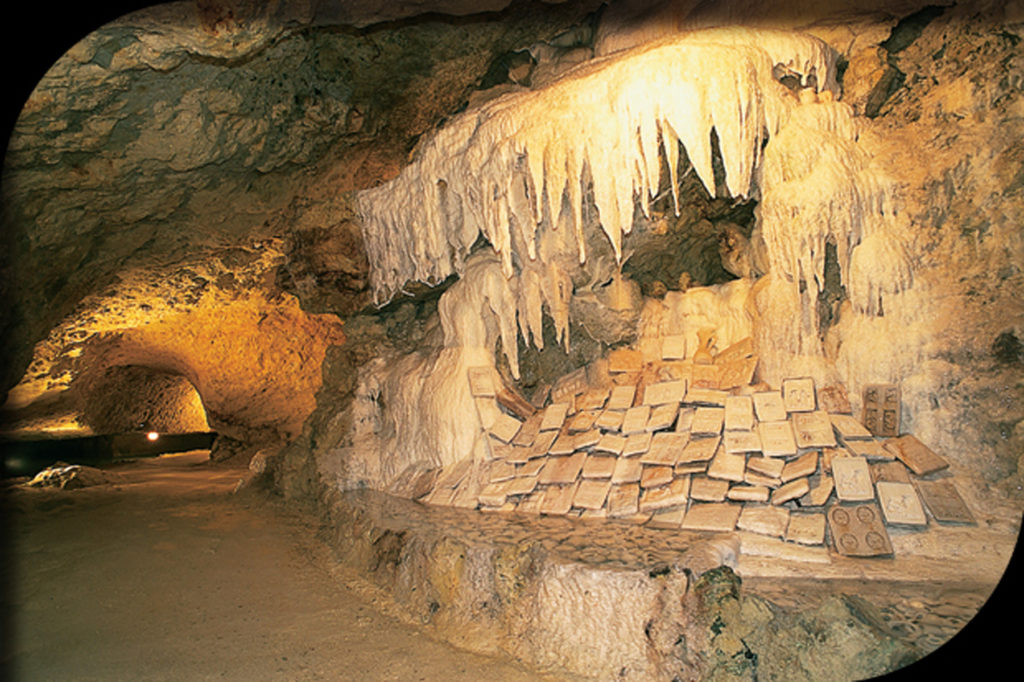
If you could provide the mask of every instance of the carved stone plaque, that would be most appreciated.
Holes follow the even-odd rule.
[[[582,367],[568,374],[562,376],[556,381],[551,390],[551,399],[553,403],[557,403],[562,402],[571,403],[576,395],[583,392],[588,386],[585,367]]]
[[[716,355],[714,358],[716,364],[723,364],[747,358],[753,355],[754,351],[753,338],[748,336],[731,345]]]
[[[493,378],[494,370],[489,367],[471,367],[467,371],[471,394],[475,397],[491,397],[495,396],[495,384]]]
[[[787,419],[787,414],[781,393],[777,391],[761,392],[753,394],[753,400],[758,420],[761,422],[772,422],[783,421]]]
[[[757,366],[758,359],[757,356],[732,360],[720,365],[722,369],[720,374],[718,387],[722,389],[729,389],[750,384]]]
[[[728,503],[711,503],[709,504],[692,504],[684,517],[681,528],[685,530],[702,530],[707,531],[730,532],[734,530],[743,505]]]
[[[797,446],[801,448],[834,447],[836,443],[834,432],[827,412],[821,411],[813,411],[811,412],[799,412],[792,415],[793,430]]]
[[[691,385],[687,392],[684,402],[691,404],[724,407],[725,399],[729,393],[723,390],[707,388],[698,388]]]
[[[887,437],[894,437],[899,435],[900,423],[901,397],[900,387],[895,384],[873,384],[865,387],[863,393],[862,422],[869,431],[876,436]]]
[[[859,457],[842,457],[832,459],[832,468],[835,485],[835,491],[839,501],[864,501],[874,499],[874,492],[872,484],[870,470],[866,459]]]
[[[756,426],[761,442],[761,451],[767,456],[788,456],[797,454],[797,446],[791,422],[785,421],[761,422]]]
[[[787,412],[809,412],[816,409],[815,389],[813,379],[809,378],[792,378],[782,380],[782,396]]]
[[[754,426],[754,415],[753,402],[750,396],[728,396],[725,401],[724,414],[724,426],[726,430],[735,430],[750,431]]]
[[[887,481],[879,481],[876,485],[879,501],[886,523],[899,525],[926,526],[927,520],[924,510],[913,486],[909,483],[903,483]]]
[[[901,437],[890,440],[885,443],[885,448],[891,452],[911,470],[918,476],[923,476],[949,467],[949,463],[912,435],[906,435]]]
[[[874,503],[851,506],[835,504],[830,507],[826,514],[831,535],[836,551],[846,556],[874,556],[891,555],[893,551],[890,539],[882,521],[881,513]]]
[[[948,480],[938,480],[934,481],[918,480],[915,485],[933,517],[941,523],[975,524],[976,522],[968,507],[952,482]]]
[[[900,461],[884,461],[870,463],[873,482],[886,481],[905,483],[911,483],[909,472],[905,466]]]
[[[824,541],[826,522],[825,513],[792,513],[789,518],[789,523],[786,530],[785,541],[808,545],[821,545]]]
[[[694,364],[691,369],[690,386],[700,389],[719,389],[720,385],[721,367],[709,364]]]
[[[849,414],[853,411],[846,392],[843,387],[836,385],[818,388],[817,395],[819,409],[825,410],[831,414]]]

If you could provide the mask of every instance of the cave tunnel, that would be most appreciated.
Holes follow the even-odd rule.
[[[78,21],[14,95],[2,174],[3,500],[13,519],[5,534],[4,665],[15,678],[326,677],[519,679],[857,679],[977,666],[978,657],[1006,655],[999,608],[1020,602],[1013,581],[1024,498],[1024,239],[1021,4],[954,2],[705,3],[680,0],[295,1],[185,0]],[[94,578],[114,570],[129,600],[108,600]],[[415,642],[428,631],[439,649]]]

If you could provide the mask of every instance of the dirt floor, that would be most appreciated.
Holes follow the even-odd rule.
[[[207,452],[198,451],[109,467],[123,478],[119,483],[67,491],[51,489],[8,489],[4,575],[5,649],[0,680],[306,680],[329,679],[388,680],[536,680],[538,676],[510,661],[492,659],[462,651],[431,638],[397,612],[385,596],[354,575],[345,575],[315,536],[313,517],[254,493],[230,494],[244,470],[207,464]]]

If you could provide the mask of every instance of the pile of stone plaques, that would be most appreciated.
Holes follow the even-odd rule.
[[[469,378],[474,394],[498,404],[486,420],[494,458],[487,463],[464,461],[442,470],[424,503],[501,512],[612,519],[666,529],[725,532],[739,530],[801,545],[824,546],[851,557],[893,554],[887,527],[924,528],[928,525],[922,498],[936,522],[970,523],[974,521],[949,478],[936,478],[949,464],[912,435],[879,438],[854,417],[845,390],[836,386],[817,388],[811,378],[786,378],[778,390],[750,383],[756,364],[749,338],[715,356],[710,364],[665,360],[645,363],[638,351],[620,350],[609,353],[604,381],[590,384],[584,367],[535,395],[532,406],[522,397],[503,397],[472,372]]]

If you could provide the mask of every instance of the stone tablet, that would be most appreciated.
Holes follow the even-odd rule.
[[[482,489],[478,496],[478,502],[481,506],[492,507],[499,507],[505,504],[507,496],[508,482],[494,482],[490,483]]]
[[[716,364],[722,364],[739,360],[752,356],[754,352],[753,338],[748,336],[734,343],[714,356],[714,360]]]
[[[678,411],[678,403],[674,402],[660,405],[652,409],[651,413],[646,426],[646,430],[651,432],[670,428],[675,422]]]
[[[580,411],[570,420],[568,428],[570,433],[578,433],[587,431],[593,428],[596,420],[601,415],[601,410],[584,409]]]
[[[530,399],[531,406],[537,410],[541,410],[547,402],[551,391],[551,385],[547,383],[540,383],[535,389]]]
[[[782,485],[781,479],[767,476],[749,470],[749,465],[747,470],[744,475],[744,483],[750,485],[771,488],[776,488]]]
[[[541,506],[544,500],[546,490],[537,490],[524,497],[517,505],[515,512],[536,515],[541,514]]]
[[[834,504],[828,510],[826,515],[830,532],[836,551],[846,556],[875,556],[892,555],[893,549],[888,534],[884,526],[880,512],[875,504],[865,504],[853,506]]]
[[[730,487],[727,493],[727,499],[734,501],[741,501],[758,502],[763,503],[769,501],[770,491],[768,487],[761,485],[735,485]]]
[[[825,513],[791,513],[785,535],[785,541],[808,545],[823,545],[826,523]]]
[[[750,385],[758,362],[757,356],[754,357],[744,358],[731,361],[721,364],[721,371],[719,379],[718,387],[722,389],[731,389],[736,387]]]
[[[523,423],[513,417],[503,413],[500,413],[495,420],[490,429],[490,434],[503,443],[509,443],[518,433]]]
[[[899,435],[901,406],[901,392],[899,386],[895,384],[874,384],[865,386],[863,393],[862,417],[861,421],[868,430],[876,436],[885,437],[895,437]]]
[[[780,391],[772,391],[770,392],[764,392],[754,393],[752,397],[756,413],[757,419],[761,422],[780,422],[787,419],[787,414]]]
[[[686,462],[684,463],[677,463],[674,469],[675,475],[677,476],[700,473],[706,472],[707,466],[707,462]]]
[[[552,485],[545,490],[543,499],[540,505],[540,513],[548,515],[565,515],[570,511],[578,488],[578,483],[573,483],[564,485]]]
[[[607,356],[608,362],[608,369],[610,373],[617,373],[638,372],[642,369],[643,363],[643,357],[641,352],[636,350],[621,348],[609,352]]]
[[[805,454],[787,463],[784,468],[781,475],[781,479],[783,483],[802,477],[807,477],[815,473],[818,468],[819,452],[813,451]]]
[[[540,425],[543,418],[543,413],[536,413],[521,424],[518,434],[512,440],[512,445],[523,447],[528,447],[532,445],[540,430]]]
[[[668,466],[647,465],[649,466],[643,466],[640,482],[641,489],[658,487],[666,485],[672,481],[674,477],[673,466]]]
[[[683,506],[687,504],[690,485],[689,477],[675,478],[667,485],[655,488],[649,488],[644,491],[639,503],[640,512],[650,512],[678,506]]]
[[[690,385],[699,389],[719,389],[721,370],[719,366],[707,364],[694,364],[691,368]]]
[[[719,448],[710,463],[707,470],[707,475],[711,478],[716,478],[736,482],[743,482],[744,476],[746,457],[741,454],[733,454],[729,453],[723,448]]]
[[[468,379],[472,396],[477,397],[495,397],[495,384],[493,378],[494,370],[490,367],[472,367],[467,370]]]
[[[844,441],[873,439],[871,432],[866,429],[860,422],[860,421],[849,415],[839,414],[830,414],[829,417],[834,429]]]
[[[815,389],[813,379],[809,378],[793,378],[782,380],[782,397],[787,412],[810,412],[816,409]]]
[[[708,461],[713,457],[718,448],[720,441],[719,437],[712,438],[691,438],[678,459],[676,463],[699,462]]]
[[[724,412],[724,427],[727,431],[732,430],[750,431],[754,426],[754,413],[753,402],[750,396],[740,395],[742,396],[728,396],[725,401]]]
[[[761,440],[757,431],[727,431],[724,432],[723,442],[725,450],[730,453],[749,453],[761,451]]]
[[[615,411],[606,409],[595,421],[594,425],[605,431],[620,431],[625,412],[620,411]]]
[[[595,428],[585,432],[576,434],[574,440],[576,449],[586,449],[597,445],[602,437],[602,433],[599,429]]]
[[[533,458],[545,456],[549,453],[550,449],[559,435],[558,431],[553,430],[551,431],[543,431],[538,435],[530,449],[530,457]]]
[[[757,425],[757,430],[761,444],[761,451],[767,456],[775,457],[795,455],[797,451],[797,446],[791,423],[785,421],[761,422]]]
[[[747,462],[747,469],[768,477],[779,479],[786,464],[785,460],[765,457],[750,457]]]
[[[536,474],[531,476],[523,476],[517,477],[508,482],[508,486],[505,493],[510,496],[521,495],[527,495],[533,492],[537,487],[539,479]]]
[[[435,484],[435,488],[454,488],[463,480],[470,471],[472,467],[473,461],[467,458],[460,461],[443,469]]]
[[[931,450],[913,435],[906,435],[901,437],[890,440],[885,443],[885,448],[891,452],[912,471],[919,476],[924,476],[944,469],[949,466],[948,462]]]
[[[688,434],[690,433],[692,426],[692,421],[695,414],[696,408],[690,407],[686,407],[679,410],[676,421],[676,432],[684,432]]]
[[[810,489],[808,478],[799,478],[783,485],[773,491],[771,502],[772,505],[778,505],[791,500],[797,499],[808,493]]]
[[[617,455],[621,454],[626,443],[626,437],[619,435],[610,433],[606,433],[601,438],[599,442],[594,447],[594,452],[603,452]]]
[[[790,513],[788,509],[771,506],[760,506],[744,505],[737,522],[737,527],[741,530],[782,538],[785,534],[790,518]]]
[[[696,530],[726,532],[730,532],[734,530],[743,506],[730,503],[710,503],[708,504],[692,504],[684,517],[681,528],[685,530]]]
[[[572,454],[576,450],[575,441],[575,437],[566,432],[561,432],[549,449],[548,454],[556,456]]]
[[[543,417],[539,428],[540,432],[561,429],[566,417],[569,407],[568,403],[561,402],[555,403],[547,407],[543,414]]]
[[[631,408],[625,412],[621,427],[622,434],[627,436],[636,433],[644,432],[650,416],[650,408],[647,404]]]
[[[496,460],[491,463],[489,473],[489,482],[494,483],[511,479],[515,477],[516,473],[516,468],[514,464],[504,460]]]
[[[686,394],[684,402],[689,404],[722,407],[724,408],[725,400],[728,395],[727,391],[707,388],[698,388],[691,385]]]
[[[841,502],[874,500],[874,492],[872,484],[870,470],[866,459],[859,457],[842,457],[832,459],[832,466],[836,495]]]
[[[819,507],[824,505],[829,499],[834,488],[834,482],[831,476],[823,475],[814,484],[806,495],[800,499],[801,506],[810,507]]]
[[[429,505],[436,506],[452,506],[453,501],[456,493],[456,488],[445,486],[441,487],[435,486],[434,490],[429,494],[423,498],[423,502]]]
[[[574,403],[574,397],[578,394],[583,392],[587,388],[586,367],[581,367],[568,374],[562,376],[556,381],[551,390],[551,399],[553,403],[557,403],[564,402],[568,404]]]
[[[577,408],[581,410],[599,410],[603,408],[609,396],[610,388],[606,387],[595,387],[584,391],[581,395],[577,396],[576,403]]]
[[[793,431],[798,448],[835,447],[836,443],[835,436],[828,413],[821,411],[795,413],[792,415]]]
[[[586,453],[581,452],[567,457],[550,457],[539,474],[539,483],[544,484],[570,484],[578,478],[587,457]]]
[[[672,466],[676,464],[688,442],[688,435],[671,432],[660,432],[653,435],[649,450],[640,457],[642,463],[653,464]]]
[[[581,471],[581,477],[585,479],[610,479],[614,471],[618,457],[605,455],[589,455],[585,461]]]
[[[487,430],[491,429],[499,416],[503,414],[497,403],[493,398],[482,397],[478,397],[473,399],[480,421],[481,426]]]
[[[938,480],[934,481],[918,480],[915,483],[918,491],[935,520],[941,523],[977,524],[968,507],[952,482],[948,480]]]
[[[909,473],[905,466],[899,461],[870,462],[870,465],[873,482],[886,481],[905,483],[911,482]]]
[[[544,458],[535,458],[517,467],[517,476],[537,476],[546,463],[547,459],[546,457]]]
[[[703,501],[718,502],[725,500],[729,489],[729,482],[725,480],[708,478],[707,476],[693,476],[691,480],[690,491],[690,499]]]
[[[817,398],[819,408],[833,414],[851,414],[852,408],[845,390],[841,386],[835,385],[817,389]]]
[[[665,336],[662,340],[662,351],[661,356],[663,360],[679,360],[685,358],[687,345],[685,335],[671,335]]]
[[[653,433],[645,432],[633,434],[627,437],[621,454],[626,457],[638,455],[648,452],[652,443]]]
[[[608,517],[615,518],[627,517],[636,514],[638,510],[639,497],[640,491],[639,484],[634,482],[621,485],[613,485],[609,492],[607,504],[607,513]]]
[[[590,479],[581,481],[575,495],[573,502],[573,506],[584,509],[599,509],[603,507],[610,491],[612,483],[609,480]]]
[[[686,392],[686,381],[682,380],[674,380],[655,383],[647,385],[644,390],[644,404],[654,406],[672,403],[676,405],[683,400]]]
[[[633,385],[624,385],[622,386],[616,386],[612,388],[610,396],[604,407],[608,410],[615,410],[624,411],[633,406],[636,387]]]
[[[686,511],[685,505],[677,508],[662,509],[654,512],[647,525],[653,528],[679,530]]]
[[[535,413],[536,409],[532,405],[521,393],[513,387],[503,385],[498,388],[495,397],[497,403],[513,414],[521,419],[526,419]]]
[[[927,518],[913,485],[906,483],[879,481],[876,485],[879,503],[883,513],[886,523],[892,525],[905,525],[922,527],[927,525]]]
[[[724,419],[724,408],[710,407],[699,407],[696,411],[691,426],[691,434],[696,435],[717,435],[721,432]]]
[[[888,460],[890,461],[896,458],[894,454],[885,449],[882,442],[879,441],[873,440],[857,440],[843,441],[846,448],[855,455],[867,458],[874,461]]]
[[[831,564],[831,558],[827,548],[806,546],[788,542],[771,537],[755,534],[741,533],[741,553],[745,556],[759,556],[770,557],[790,561],[821,564]]]
[[[643,464],[637,459],[632,459],[619,457],[611,478],[613,484],[634,483],[639,483],[643,470]]]

